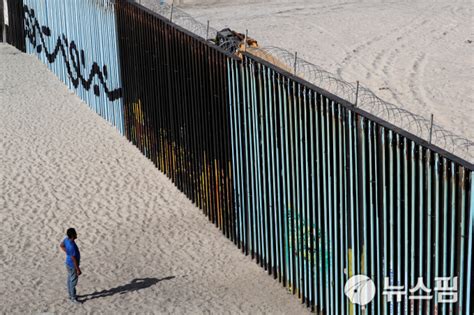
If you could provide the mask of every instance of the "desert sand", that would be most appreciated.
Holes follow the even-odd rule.
[[[34,57],[21,54],[10,46],[0,45],[0,313],[78,312],[85,313],[302,313],[309,311],[249,258],[245,256],[210,223],[190,201],[131,144],[83,103]],[[292,1],[210,1],[180,0],[180,7],[204,23],[208,20],[215,29],[229,27],[242,32],[246,30],[263,46],[278,46],[291,51],[297,51],[299,56],[351,82],[358,80],[383,98],[424,117],[434,114],[435,123],[474,141],[474,71],[472,1],[373,1],[337,2],[300,0]],[[78,307],[67,302],[64,256],[57,247],[69,225],[78,229],[84,276],[79,279],[78,294],[88,301]]]
[[[107,314],[140,313],[186,313],[190,314],[213,313],[308,313],[307,309],[292,295],[232,243],[145,157],[110,125],[91,110],[35,57],[21,53],[12,47],[0,44],[0,314],[55,313],[102,313]],[[87,301],[81,305],[72,304],[67,300],[65,258],[58,246],[69,226],[77,228],[83,274],[79,278],[78,295]]]
[[[298,51],[298,56],[350,82],[359,81],[383,99],[428,119],[433,113],[435,123],[474,142],[474,38],[473,1],[432,1],[426,0],[404,1],[383,1],[379,0],[353,1],[298,0],[294,1],[272,0],[264,1],[196,0],[180,0],[180,8],[204,24],[209,20],[212,27],[218,30],[229,27],[243,33],[248,29],[249,35],[257,40],[261,46],[277,46],[293,52]],[[157,1],[152,0],[139,0],[146,5]]]

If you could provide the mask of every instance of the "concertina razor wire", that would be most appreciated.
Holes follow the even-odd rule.
[[[357,92],[357,85],[346,81],[314,64],[300,58],[296,58],[294,54],[283,48],[272,46],[265,47],[247,47],[246,52],[265,60],[345,100],[373,115],[380,118],[429,142],[431,129],[431,143],[470,162],[474,162],[474,142],[450,131],[422,116],[409,111],[399,106],[381,99],[370,89],[360,85]],[[206,40],[211,42],[231,53],[236,53],[236,49],[244,42],[233,38],[219,44],[215,40],[219,31],[198,21],[184,11],[166,3],[161,4],[157,1],[149,1],[143,0],[145,6],[151,10],[167,18],[176,24]]]

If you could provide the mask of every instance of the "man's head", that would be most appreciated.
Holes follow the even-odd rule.
[[[77,234],[75,229],[74,228],[70,228],[68,229],[66,235],[67,233],[68,238],[72,239],[76,239],[77,238]]]

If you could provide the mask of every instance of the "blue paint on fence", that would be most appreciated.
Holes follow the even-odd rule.
[[[24,0],[24,14],[26,34],[26,53],[35,54],[44,63],[72,90],[97,113],[117,128],[124,135],[123,104],[117,42],[117,37],[114,7],[111,1],[105,0],[72,0],[68,1],[56,0],[43,1],[29,0]]]

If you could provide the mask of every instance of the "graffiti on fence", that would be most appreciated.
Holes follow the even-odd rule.
[[[141,148],[144,147],[144,154],[147,155],[147,151],[149,140],[148,133],[144,132],[145,124],[145,116],[143,110],[142,102],[139,98],[136,102],[134,102],[127,107],[131,107],[132,117],[132,121],[134,122],[131,128],[131,134],[130,136],[132,141]]]
[[[108,77],[107,65],[101,67],[94,61],[88,75],[84,76],[82,67],[85,67],[85,53],[83,49],[79,50],[74,40],[70,40],[63,34],[57,38],[55,47],[52,49],[47,48],[45,37],[51,36],[51,30],[48,26],[40,25],[35,15],[35,10],[24,5],[25,22],[25,36],[40,55],[43,51],[49,63],[54,63],[60,52],[62,54],[66,69],[68,74],[74,87],[77,89],[80,83],[85,90],[89,91],[96,76],[99,80],[102,88],[110,101],[114,101],[122,97],[122,88],[111,89],[108,87],[106,81]],[[100,86],[94,83],[93,90],[95,95],[100,96]]]

